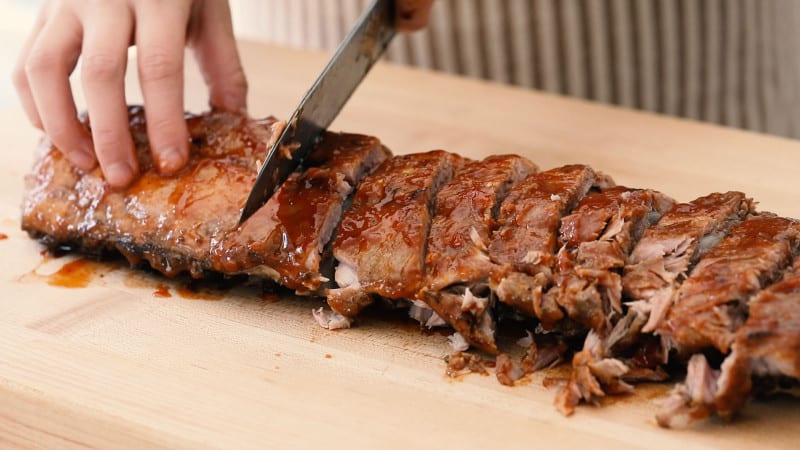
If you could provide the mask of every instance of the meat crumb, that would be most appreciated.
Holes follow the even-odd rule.
[[[486,361],[478,356],[463,352],[457,352],[446,357],[445,360],[447,364],[446,371],[446,375],[451,378],[454,378],[471,373],[477,373],[485,376],[489,374],[486,368]]]
[[[469,347],[468,343],[462,335],[456,332],[452,335],[448,337],[448,342],[454,351],[461,352],[466,351]]]
[[[495,370],[498,381],[502,384],[508,386],[514,386],[515,382],[524,376],[523,370],[506,354],[502,353],[496,359],[496,368]]]
[[[350,328],[351,323],[351,319],[344,316],[333,311],[326,310],[322,307],[316,309],[312,309],[312,314],[317,323],[322,327],[331,330],[346,328]]]

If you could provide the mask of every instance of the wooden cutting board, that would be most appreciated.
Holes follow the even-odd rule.
[[[38,136],[18,109],[0,111],[6,137],[5,162],[0,169],[0,232],[9,236],[0,242],[0,447],[49,448],[110,447],[221,448],[322,447],[394,448],[536,448],[590,446],[594,448],[646,447],[651,448],[796,448],[800,439],[800,401],[784,399],[752,404],[734,424],[713,421],[689,430],[667,432],[654,425],[655,399],[666,392],[668,386],[643,386],[636,395],[610,400],[602,407],[580,407],[573,418],[561,417],[552,406],[553,390],[542,385],[545,377],[564,377],[564,370],[537,374],[515,388],[503,387],[492,377],[473,375],[454,381],[445,377],[443,358],[449,352],[445,335],[425,333],[398,318],[368,317],[354,329],[331,332],[317,327],[310,315],[314,300],[264,295],[256,288],[242,286],[221,291],[205,284],[193,293],[184,279],[174,280],[128,269],[118,262],[96,263],[41,256],[41,247],[19,231],[19,206],[23,182]],[[753,195],[764,209],[800,218],[800,202],[796,202],[796,171],[800,164],[800,143],[766,136],[624,110],[475,81],[383,65],[374,72],[332,128],[378,135],[396,154],[443,148],[472,157],[505,152],[525,154],[544,168],[575,162],[587,163],[614,176],[619,184],[660,189],[684,201],[712,191],[735,189]],[[326,55],[244,43],[241,47],[251,85],[250,106],[252,114],[286,117],[326,60]],[[186,96],[192,109],[202,109],[207,96],[194,69],[187,77]],[[65,280],[49,275],[68,265],[77,271]],[[68,288],[50,284],[86,282],[86,287]],[[133,103],[140,97],[132,85],[128,97]]]

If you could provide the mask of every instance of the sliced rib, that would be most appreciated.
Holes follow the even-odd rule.
[[[442,185],[448,182],[462,161],[459,156],[438,150],[419,154],[397,156],[386,161],[360,184],[353,198],[352,206],[344,213],[333,244],[333,254],[338,263],[334,277],[339,288],[327,290],[328,302],[332,309],[346,317],[353,317],[364,307],[372,302],[372,294],[391,299],[412,299],[421,287],[424,280],[424,253],[432,216],[431,211],[436,193]]]
[[[300,291],[317,291],[333,274],[323,274],[320,270],[323,250],[331,238],[341,217],[343,204],[361,178],[388,157],[387,151],[376,138],[351,134],[326,133],[308,159],[306,164],[319,164],[300,173],[293,174],[264,205],[237,230],[229,234],[215,249],[215,268],[226,273],[246,272],[271,278],[282,285]]]
[[[800,260],[796,260],[792,268],[786,271],[782,280],[761,291],[749,303],[749,315],[745,323],[737,331],[729,354],[722,364],[721,371],[712,369],[702,354],[693,355],[685,382],[675,388],[657,416],[658,423],[665,427],[683,427],[714,414],[729,418],[744,407],[748,399],[753,395],[755,378],[761,379],[760,386],[780,386],[782,381],[797,386],[800,375]]]
[[[545,328],[551,328],[564,316],[556,304],[542,304],[542,292],[551,285],[555,258],[557,235],[560,221],[594,185],[606,187],[614,183],[606,177],[598,175],[589,167],[581,165],[570,165],[527,176],[525,180],[513,188],[502,204],[498,217],[498,229],[494,232],[489,248],[489,254],[492,261],[505,269],[492,274],[492,287],[500,301],[529,316],[539,318]]]
[[[558,253],[554,286],[547,293],[545,303],[557,303],[566,313],[570,319],[585,327],[602,333],[609,329],[614,318],[622,314],[621,293],[622,289],[621,272],[628,258],[629,253],[646,228],[656,222],[675,203],[672,199],[656,191],[634,189],[618,186],[599,193],[591,194],[582,199],[572,213],[562,219],[560,235],[561,248]]]
[[[731,233],[701,259],[676,294],[676,299],[669,311],[666,320],[658,329],[681,354],[689,354],[708,349],[712,347],[727,355],[736,330],[745,321],[747,310],[747,302],[751,296],[778,278],[784,268],[790,264],[800,241],[800,225],[794,220],[763,213],[751,216],[732,229]]]
[[[436,196],[435,215],[431,226],[425,263],[428,276],[426,285],[418,295],[440,317],[452,326],[468,343],[491,353],[498,352],[494,340],[494,321],[491,310],[493,300],[488,283],[489,277],[495,266],[488,257],[488,245],[494,221],[493,216],[499,204],[512,186],[536,170],[536,166],[523,157],[511,155],[491,156],[481,161],[471,162],[458,171],[451,182],[444,186]]]
[[[642,331],[651,332],[663,321],[673,299],[674,292],[687,275],[692,266],[727,234],[731,227],[741,222],[753,208],[752,201],[741,192],[712,193],[687,203],[678,204],[665,214],[655,226],[648,228],[631,253],[623,278],[623,295],[634,302],[629,305],[649,318]]]

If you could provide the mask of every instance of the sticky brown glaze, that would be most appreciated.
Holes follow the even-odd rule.
[[[75,168],[46,140],[42,143],[34,170],[26,179],[27,191],[23,205],[23,228],[35,236],[45,236],[45,242],[51,245],[67,244],[94,251],[100,248],[120,251],[135,263],[145,259],[157,270],[169,275],[187,270],[197,277],[210,268],[209,249],[214,241],[236,226],[240,209],[255,178],[260,160],[264,155],[271,140],[276,138],[283,124],[275,119],[253,120],[241,115],[219,112],[186,117],[191,139],[190,158],[186,167],[173,177],[160,177],[153,165],[147,136],[143,110],[137,106],[129,109],[130,127],[139,160],[140,177],[133,185],[122,191],[111,191],[98,168],[88,173]]]
[[[547,296],[565,310],[569,318],[585,327],[601,332],[609,329],[615,318],[622,314],[621,293],[621,271],[635,242],[640,238],[645,229],[657,221],[675,203],[672,199],[656,191],[635,189],[619,186],[597,193],[590,194],[581,200],[573,212],[561,220],[560,239],[561,247],[558,254],[553,288],[548,291]]]
[[[443,187],[436,196],[435,211],[427,246],[426,264],[427,276],[426,286],[417,296],[464,337],[467,342],[491,353],[498,351],[494,342],[494,321],[491,315],[491,301],[488,289],[488,279],[495,265],[488,256],[488,245],[494,223],[494,215],[499,204],[512,186],[536,170],[536,166],[525,158],[513,155],[500,155],[469,163],[456,173],[452,181]]]
[[[542,304],[542,293],[551,283],[554,265],[558,230],[561,217],[567,214],[589,190],[594,185],[608,186],[613,183],[609,179],[598,175],[590,168],[582,165],[570,165],[531,175],[512,189],[502,204],[498,216],[498,226],[489,245],[489,254],[492,261],[506,269],[492,274],[492,286],[501,301],[530,316],[539,318],[546,327],[550,327],[564,315],[556,304]]]
[[[676,300],[669,312],[666,321],[657,331],[672,341],[677,349],[684,354],[694,353],[713,347],[727,355],[737,329],[746,319],[748,301],[751,296],[780,277],[781,271],[790,264],[800,242],[800,225],[797,221],[765,213],[750,217],[732,229],[731,233],[701,259],[678,291]]]
[[[740,192],[712,193],[687,203],[677,204],[659,220],[655,226],[648,228],[631,253],[623,278],[623,293],[631,302],[631,306],[649,317],[643,331],[650,332],[663,321],[677,288],[697,261],[726,235],[732,227],[742,221],[753,209],[753,202]]]
[[[362,307],[370,303],[369,296],[375,294],[391,299],[413,298],[424,282],[424,265],[425,249],[432,216],[431,211],[436,193],[450,178],[462,161],[460,157],[440,150],[418,154],[397,156],[386,161],[373,173],[365,178],[354,195],[351,207],[343,215],[333,246],[333,254],[338,262],[336,281],[340,288],[328,290],[328,303],[338,313],[348,317],[354,317]]]
[[[71,166],[58,150],[45,141],[32,174],[26,178],[27,191],[23,207],[23,228],[52,246],[68,244],[95,253],[99,250],[118,250],[134,264],[145,261],[163,274],[172,275],[187,271],[197,278],[209,271],[228,273],[252,273],[273,278],[290,287],[307,291],[316,289],[324,279],[319,270],[322,249],[329,239],[341,214],[342,205],[356,183],[387,157],[388,152],[376,138],[349,134],[326,133],[312,154],[307,172],[293,175],[270,201],[239,229],[238,222],[242,207],[268,150],[283,128],[283,123],[273,118],[254,120],[242,115],[214,111],[186,119],[191,138],[190,158],[185,168],[173,177],[164,177],[157,173],[151,158],[143,109],[134,106],[130,111],[130,126],[139,159],[140,177],[123,191],[111,191],[99,170],[84,172]]]

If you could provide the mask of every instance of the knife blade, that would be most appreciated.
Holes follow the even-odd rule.
[[[302,100],[290,118],[280,137],[270,149],[244,206],[239,223],[243,223],[267,201],[275,191],[302,162],[337,115],[395,35],[395,0],[375,0],[362,15],[355,26],[340,45],[333,56]]]

